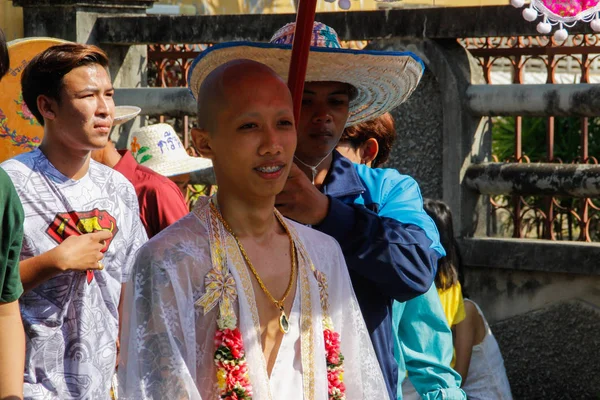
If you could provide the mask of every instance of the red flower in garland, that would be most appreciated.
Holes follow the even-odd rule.
[[[238,329],[233,330],[229,329],[225,329],[223,330],[217,330],[215,335],[216,345],[221,346],[219,345],[225,346],[229,349],[231,353],[234,358],[240,358],[244,356],[243,341],[241,333]]]
[[[340,363],[340,337],[339,333],[333,331],[325,328],[324,332],[324,336],[326,353],[326,357],[327,363],[335,366]]]
[[[252,398],[252,387],[249,380],[247,362],[246,364],[242,335],[238,328],[232,330],[228,328],[215,331],[215,344],[216,348],[215,357],[215,364],[217,367],[217,386],[220,392],[220,399],[231,400],[248,400]]]
[[[327,370],[328,388],[329,400],[340,400],[345,399],[345,386],[343,382],[343,376],[344,370],[342,365],[344,359],[340,349],[340,334],[330,329],[323,329],[326,354]]]

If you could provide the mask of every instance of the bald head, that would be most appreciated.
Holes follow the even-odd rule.
[[[267,86],[278,92],[282,91],[288,95],[291,103],[291,95],[285,82],[269,67],[254,60],[240,59],[228,62],[213,70],[205,79],[200,87],[197,100],[198,110],[198,120],[199,128],[213,133],[216,129],[216,116],[218,112],[229,108],[232,97],[249,96],[260,88]]]

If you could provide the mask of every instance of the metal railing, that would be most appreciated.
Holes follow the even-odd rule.
[[[487,84],[508,83],[523,85],[529,83],[544,83],[555,85],[568,82],[573,90],[581,89],[585,84],[600,82],[600,36],[595,34],[578,34],[571,37],[563,43],[558,43],[552,38],[540,36],[534,37],[470,38],[458,41],[478,60]],[[511,117],[492,117],[492,133],[494,161],[525,163],[543,162],[550,163],[598,164],[596,157],[600,138],[600,120],[596,117],[581,116],[559,117],[552,115],[544,117],[526,117],[518,115]],[[517,238],[528,237],[561,240],[599,241],[600,203],[593,198],[587,197],[582,198],[547,196],[540,190],[527,196],[517,194],[491,196],[492,214],[491,235],[510,235]],[[582,108],[591,101],[583,96],[577,107]]]

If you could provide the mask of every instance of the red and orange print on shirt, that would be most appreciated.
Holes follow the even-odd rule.
[[[110,239],[106,240],[105,245],[101,252],[105,253],[108,249],[112,241],[118,232],[118,229],[115,218],[105,210],[100,210],[96,208],[90,211],[84,212],[73,211],[69,212],[57,213],[54,219],[45,232],[59,244],[63,242],[68,237],[105,230],[110,231],[113,235]],[[88,285],[93,279],[93,271],[87,271],[87,277]]]

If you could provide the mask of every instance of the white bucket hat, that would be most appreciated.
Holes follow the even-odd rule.
[[[174,129],[168,124],[161,123],[144,127],[130,133],[128,143],[128,148],[132,153],[138,163],[145,166],[166,177],[184,174],[213,167],[210,159],[189,156],[186,151]]]
[[[114,116],[113,121],[113,126],[117,126],[125,123],[136,117],[141,111],[141,108],[134,106],[115,106]]]
[[[336,31],[321,22],[314,22],[311,45],[305,82],[331,81],[348,83],[356,89],[357,95],[351,100],[347,126],[373,119],[393,109],[408,99],[417,86],[424,71],[424,65],[417,56],[409,52],[391,52],[342,49]],[[188,86],[195,99],[203,80],[217,67],[235,59],[250,59],[266,65],[273,69],[278,75],[287,81],[291,57],[291,47],[295,31],[295,23],[290,23],[278,30],[269,43],[241,42],[233,42],[217,44],[202,52],[193,62],[188,78]]]

